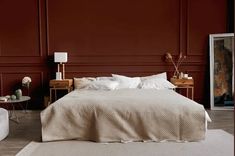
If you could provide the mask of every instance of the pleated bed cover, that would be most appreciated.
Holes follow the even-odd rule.
[[[205,138],[205,110],[203,106],[171,90],[139,89],[121,89],[119,90],[108,91],[102,90],[75,90],[66,95],[52,104],[41,112],[42,134],[42,140],[45,141],[68,140],[72,139],[96,141],[97,142],[111,142],[134,141],[157,141],[157,142],[165,140],[188,141],[198,141]]]

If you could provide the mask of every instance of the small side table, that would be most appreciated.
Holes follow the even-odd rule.
[[[54,99],[56,102],[57,98],[57,91],[60,90],[66,90],[68,93],[72,91],[73,89],[73,80],[71,79],[65,79],[61,80],[50,80],[50,103],[52,103],[53,97],[52,99],[53,95],[52,95],[54,91]]]
[[[189,90],[191,90],[191,99],[194,100],[194,80],[192,79],[176,79],[172,78],[170,79],[171,83],[172,83],[176,86],[178,87],[175,89],[186,89],[186,97],[190,98],[189,95]]]
[[[26,113],[26,109],[23,108],[21,104],[21,103],[26,102],[27,102],[27,104],[28,106],[28,102],[31,98],[29,96],[23,96],[19,99],[13,100],[9,99],[8,101],[0,101],[0,103],[6,103],[11,104],[13,109],[11,111],[10,109],[9,118],[17,123],[19,123],[19,121],[18,117],[15,112],[15,104],[20,104],[20,105],[25,111]]]

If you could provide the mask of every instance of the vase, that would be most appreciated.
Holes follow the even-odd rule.
[[[22,90],[21,89],[17,89],[15,92],[16,98],[17,99],[19,99],[17,100],[21,99],[22,95]]]
[[[12,100],[16,100],[16,96],[15,95],[11,95],[10,98]]]

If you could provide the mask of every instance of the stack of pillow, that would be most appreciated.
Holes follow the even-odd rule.
[[[175,88],[175,86],[167,80],[167,76],[166,72],[158,74],[144,77],[129,77],[121,75],[113,74],[112,73],[112,77],[100,77],[94,78],[90,77],[78,78],[74,78],[74,83],[75,89],[84,89],[103,90],[107,90],[124,89],[128,89],[126,88],[133,89],[171,89]]]

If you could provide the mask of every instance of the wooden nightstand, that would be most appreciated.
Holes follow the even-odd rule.
[[[49,87],[50,85],[50,103],[52,102],[53,96],[52,94],[54,90],[54,101],[58,100],[57,99],[57,90],[66,90],[68,93],[72,91],[73,89],[73,80],[71,79],[57,80],[53,79],[55,80],[50,80]]]
[[[189,91],[191,88],[191,98],[193,101],[194,97],[194,80],[192,79],[178,79],[172,78],[170,79],[171,83],[172,83],[176,86],[178,87],[175,89],[186,89],[186,95],[189,99]]]

